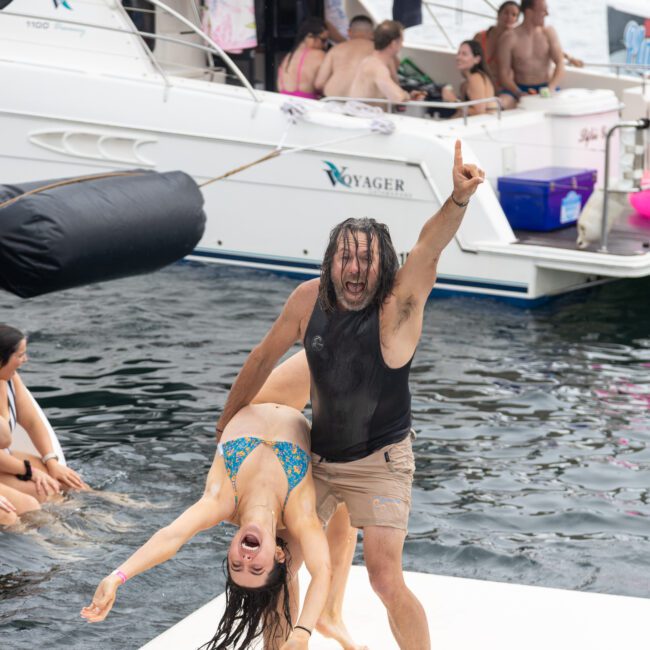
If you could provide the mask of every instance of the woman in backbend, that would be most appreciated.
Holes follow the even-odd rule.
[[[27,359],[27,340],[24,334],[17,329],[0,323],[0,524],[9,525],[15,523],[18,515],[39,508],[39,503],[59,492],[59,488],[82,489],[87,487],[78,474],[71,469],[59,463],[47,430],[40,417],[17,371]],[[11,452],[12,437],[17,424],[23,425],[39,453],[40,457],[19,452]]]
[[[325,57],[324,49],[328,39],[328,32],[324,21],[315,17],[310,17],[301,24],[297,33],[293,49],[285,56],[278,70],[277,88],[280,93],[305,98],[318,99],[319,97],[314,85],[315,80],[321,65]]]
[[[196,533],[227,521],[240,527],[233,538],[225,561],[226,581],[226,610],[214,636],[203,648],[247,648],[262,632],[271,646],[289,649],[307,648],[308,640],[326,601],[330,582],[330,567],[328,545],[315,510],[315,495],[311,476],[309,424],[299,411],[289,406],[267,403],[245,406],[228,424],[223,433],[201,498],[172,523],[156,533],[113,573],[101,580],[90,605],[82,610],[82,615],[90,622],[102,621],[111,609],[118,589],[125,581],[169,559]],[[298,619],[291,610],[288,583],[292,577],[288,553],[277,532],[284,527],[298,542],[312,580]]]

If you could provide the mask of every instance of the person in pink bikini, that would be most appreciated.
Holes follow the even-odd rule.
[[[312,99],[319,99],[314,83],[321,65],[325,57],[324,49],[328,39],[327,27],[322,19],[315,17],[309,17],[302,23],[297,33],[293,49],[284,57],[278,72],[277,86],[280,93],[293,96]]]

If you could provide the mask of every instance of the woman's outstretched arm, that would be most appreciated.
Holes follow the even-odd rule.
[[[131,578],[173,557],[179,549],[197,533],[218,524],[230,515],[234,506],[234,500],[228,492],[231,488],[222,479],[226,469],[216,467],[217,463],[223,464],[223,460],[216,454],[203,497],[190,507],[173,522],[157,532],[124,563],[117,570],[126,578]],[[91,604],[81,610],[81,615],[90,622],[99,622],[105,619],[114,604],[118,587],[122,585],[124,580],[116,573],[112,573],[102,580],[96,590]]]
[[[296,537],[300,545],[306,567],[312,576],[298,620],[293,623],[294,630],[283,648],[306,648],[310,635],[303,628],[313,631],[320,615],[326,603],[331,581],[331,567],[329,551],[326,535],[315,511],[315,492],[310,468],[298,495],[298,499],[292,503],[285,513],[285,521],[290,533]]]

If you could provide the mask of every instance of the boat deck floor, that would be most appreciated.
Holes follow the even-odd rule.
[[[647,622],[650,615],[650,599],[610,595],[427,574],[405,572],[405,582],[425,608],[433,648],[440,650],[548,650],[554,648],[565,650],[607,650],[646,647],[648,633]],[[373,650],[397,650],[382,603],[372,591],[365,567],[353,565],[346,590],[343,616],[353,637]],[[145,645],[140,650],[194,650],[213,636],[225,604],[225,596],[221,595],[199,609]],[[309,643],[310,650],[340,650],[341,645],[314,632]],[[309,576],[303,567],[300,578],[301,587],[309,583]],[[253,646],[257,650],[261,650],[261,643]]]
[[[612,254],[626,256],[650,253],[650,219],[642,217],[632,211],[617,220],[609,234],[608,243],[608,252]],[[579,250],[576,243],[577,237],[577,225],[566,228],[547,232],[537,232],[522,230],[514,230],[515,235],[518,239],[517,244],[553,247],[572,250]],[[601,243],[596,243],[583,250],[598,252]]]

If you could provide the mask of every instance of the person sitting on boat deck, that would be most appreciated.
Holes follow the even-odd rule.
[[[24,334],[17,329],[5,324],[0,325],[0,493],[14,505],[17,514],[38,508],[39,503],[59,492],[61,487],[71,489],[86,489],[86,485],[75,471],[59,463],[47,430],[38,413],[17,371],[27,361],[27,340]],[[10,450],[13,433],[19,423],[28,434],[41,457]]]
[[[311,99],[319,99],[314,83],[319,69],[325,57],[324,49],[328,40],[328,32],[323,20],[316,17],[309,17],[299,27],[293,48],[284,58],[279,68],[277,81],[278,91],[282,94]]]
[[[330,582],[330,563],[326,537],[316,514],[314,486],[311,473],[309,423],[298,410],[284,404],[262,403],[244,407],[229,422],[225,429],[208,475],[203,496],[172,523],[155,534],[113,573],[101,580],[90,605],[80,612],[89,622],[98,622],[105,618],[113,605],[117,590],[125,581],[169,559],[196,533],[228,521],[240,527],[232,539],[225,563],[226,577],[226,611],[208,648],[249,648],[263,626],[266,639],[274,647],[305,648],[326,600]],[[297,540],[312,578],[300,616],[292,616],[287,585],[292,576],[290,558],[276,532],[284,526]],[[288,633],[282,619],[290,622],[288,641],[283,642]]]
[[[489,73],[485,65],[483,51],[479,42],[474,40],[461,42],[456,58],[457,67],[464,79],[460,89],[460,99],[455,93],[450,85],[444,87],[442,91],[443,101],[450,102],[486,99],[495,96],[495,88]],[[496,109],[494,102],[474,105],[467,107],[467,115],[483,114]],[[463,117],[463,111],[459,109],[452,117]]]
[[[387,227],[371,219],[347,219],[332,229],[321,268],[321,277],[302,283],[293,291],[271,329],[251,352],[233,385],[215,430],[219,442],[232,416],[253,399],[280,357],[296,342],[303,342],[309,369],[313,421],[311,432],[312,466],[319,518],[326,524],[342,502],[347,506],[352,527],[363,528],[364,556],[371,584],[387,610],[393,633],[401,649],[426,650],[431,647],[425,611],[413,593],[407,588],[402,575],[402,553],[408,525],[414,465],[411,437],[411,402],[408,381],[411,363],[422,331],[425,304],[434,285],[438,260],[460,226],[469,200],[484,179],[484,172],[474,165],[464,164],[459,140],[455,146],[451,196],[423,226],[418,239],[401,268]]]
[[[403,27],[398,21],[386,20],[381,23],[375,28],[374,37],[374,50],[372,54],[363,59],[359,65],[349,88],[348,96],[361,99],[368,98],[386,99],[392,102],[406,102],[411,99],[418,100],[423,100],[427,93],[416,90],[409,92],[402,89],[395,80],[395,61],[403,43]]]
[[[364,15],[359,15],[352,19],[349,26],[349,40],[334,46],[328,51],[317,75],[315,83],[315,88],[326,96],[334,97],[347,96],[358,66],[363,59],[374,52],[373,35],[373,24],[371,19]]]
[[[518,3],[512,0],[507,0],[498,7],[496,24],[475,34],[472,40],[478,41],[481,45],[484,55],[484,60],[487,68],[493,80],[498,79],[498,44],[501,37],[505,32],[514,28],[519,20],[520,14],[520,8]]]
[[[558,36],[553,27],[543,25],[548,12],[546,0],[522,0],[521,8],[524,18],[522,24],[511,30],[506,31],[499,40],[498,49],[499,82],[504,108],[513,108],[520,97],[526,94],[536,94],[546,88],[548,93],[556,90],[564,74],[564,56]],[[555,68],[551,74],[551,63]]]

